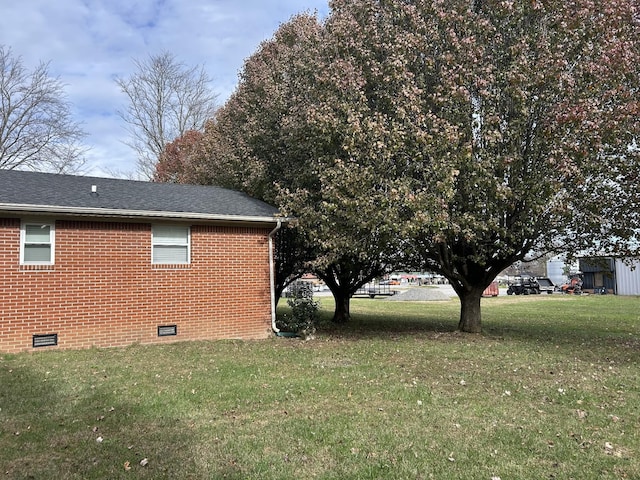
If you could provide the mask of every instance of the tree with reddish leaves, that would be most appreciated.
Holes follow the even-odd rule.
[[[460,331],[481,332],[481,294],[501,270],[535,252],[584,251],[631,252],[638,221],[638,186],[634,179],[639,168],[640,108],[639,98],[640,34],[640,8],[635,0],[425,0],[413,2],[372,0],[333,0],[315,78],[318,94],[306,112],[315,145],[313,170],[319,172],[316,190],[302,189],[289,196],[310,231],[341,231],[340,225],[350,221],[350,228],[370,222],[372,232],[396,232],[397,245],[416,266],[442,273],[450,282],[461,300]],[[324,235],[326,245],[343,248],[336,236]],[[378,204],[383,216],[370,207]]]
[[[204,135],[201,131],[189,130],[181,136],[166,145],[155,167],[153,177],[153,181],[160,182],[179,183],[202,184],[207,183],[206,173],[202,171],[200,159],[202,158],[203,139]]]
[[[317,16],[310,14],[299,14],[281,26],[271,39],[262,42],[257,51],[246,60],[239,74],[239,83],[233,94],[217,112],[215,121],[208,124],[204,134],[203,145],[206,154],[202,159],[203,169],[211,183],[229,188],[238,189],[272,204],[282,206],[279,197],[281,186],[286,186],[297,189],[313,178],[309,173],[309,142],[313,141],[305,134],[304,105],[313,84],[311,80],[315,66],[312,60],[321,29]],[[289,223],[277,232],[275,244],[276,276],[276,300],[287,285],[311,268],[308,262],[314,258],[313,250],[296,225]]]
[[[325,188],[331,179],[322,177],[321,159],[342,157],[342,144],[331,142],[331,135],[319,133],[314,110],[325,97],[319,75],[324,68],[323,43],[325,39],[323,26],[315,15],[300,14],[281,26],[272,38],[262,43],[257,51],[247,59],[240,73],[238,88],[217,113],[215,123],[205,133],[208,174],[213,183],[239,189],[259,198],[279,205],[287,215],[295,217],[296,223],[279,232],[278,253],[287,253],[278,256],[277,289],[305,271],[312,271],[327,283],[335,298],[334,320],[340,322],[349,320],[349,299],[362,284],[386,271],[388,260],[380,251],[392,245],[392,238],[376,234],[375,219],[384,215],[377,204],[371,202],[370,215],[347,207],[338,210],[344,214],[339,220],[336,212],[329,212],[322,222],[314,214],[322,211],[322,195],[332,196],[341,195],[341,191]],[[361,178],[345,189],[356,189],[354,194],[360,196],[363,186]],[[354,214],[367,221],[359,224],[354,223]],[[328,169],[328,174],[335,175],[335,170]]]
[[[213,173],[248,192],[277,203],[298,220],[298,228],[314,260],[307,263],[326,279],[336,298],[335,321],[349,320],[349,298],[358,285],[392,265],[404,264],[439,272],[449,280],[461,300],[460,331],[481,332],[480,295],[502,269],[533,254],[565,251],[634,254],[634,235],[640,225],[638,183],[640,123],[639,81],[640,51],[640,8],[635,0],[415,0],[332,0],[330,14],[320,25],[314,17],[300,17],[285,25],[246,62],[238,89],[219,114],[217,125],[207,136],[212,147],[209,166]]]

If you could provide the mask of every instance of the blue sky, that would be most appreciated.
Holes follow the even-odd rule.
[[[50,74],[59,77],[66,86],[65,91],[73,105],[74,115],[87,133],[86,143],[91,149],[87,155],[86,174],[108,176],[113,172],[129,173],[134,171],[136,159],[131,149],[123,143],[128,138],[125,126],[115,112],[126,107],[126,100],[113,80],[117,76],[126,78],[135,71],[133,59],[141,59],[167,50],[188,66],[202,65],[213,79],[212,86],[221,103],[233,92],[237,81],[237,74],[244,60],[255,51],[261,41],[271,37],[281,23],[286,22],[293,14],[305,11],[317,11],[324,17],[328,10],[328,0],[38,0],[0,0],[0,44],[11,48],[14,55],[21,56],[25,67],[30,70],[41,62],[50,62]]]

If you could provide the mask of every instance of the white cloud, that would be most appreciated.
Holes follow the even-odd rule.
[[[107,174],[112,171],[128,172],[135,169],[135,155],[123,142],[127,140],[127,131],[115,111],[125,106],[125,99],[113,81],[116,76],[125,77],[134,72],[133,59],[168,51],[187,65],[203,65],[214,81],[213,86],[223,102],[233,90],[244,59],[253,53],[261,41],[271,37],[279,25],[296,13],[308,10],[318,10],[322,16],[328,11],[327,0],[59,0],[21,0],[2,7],[0,18],[0,43],[12,48],[14,55],[21,55],[27,68],[33,68],[40,62],[50,62],[50,72],[60,77],[66,86],[65,90],[74,107],[74,112],[88,134],[87,142],[92,148],[88,156],[90,174]]]

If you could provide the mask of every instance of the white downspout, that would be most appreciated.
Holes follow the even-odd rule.
[[[276,310],[275,287],[275,271],[273,247],[273,238],[282,225],[282,221],[278,218],[276,227],[270,232],[268,237],[269,255],[270,288],[271,292],[270,296],[271,302],[271,326],[274,333],[278,333],[280,331],[276,325]]]

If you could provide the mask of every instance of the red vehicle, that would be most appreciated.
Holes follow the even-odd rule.
[[[582,293],[582,284],[583,284],[582,280],[579,276],[575,275],[569,281],[569,282],[561,286],[561,291],[566,294],[571,294],[578,295]]]
[[[497,297],[499,294],[499,289],[498,282],[494,281],[485,289],[482,295],[484,297]]]

